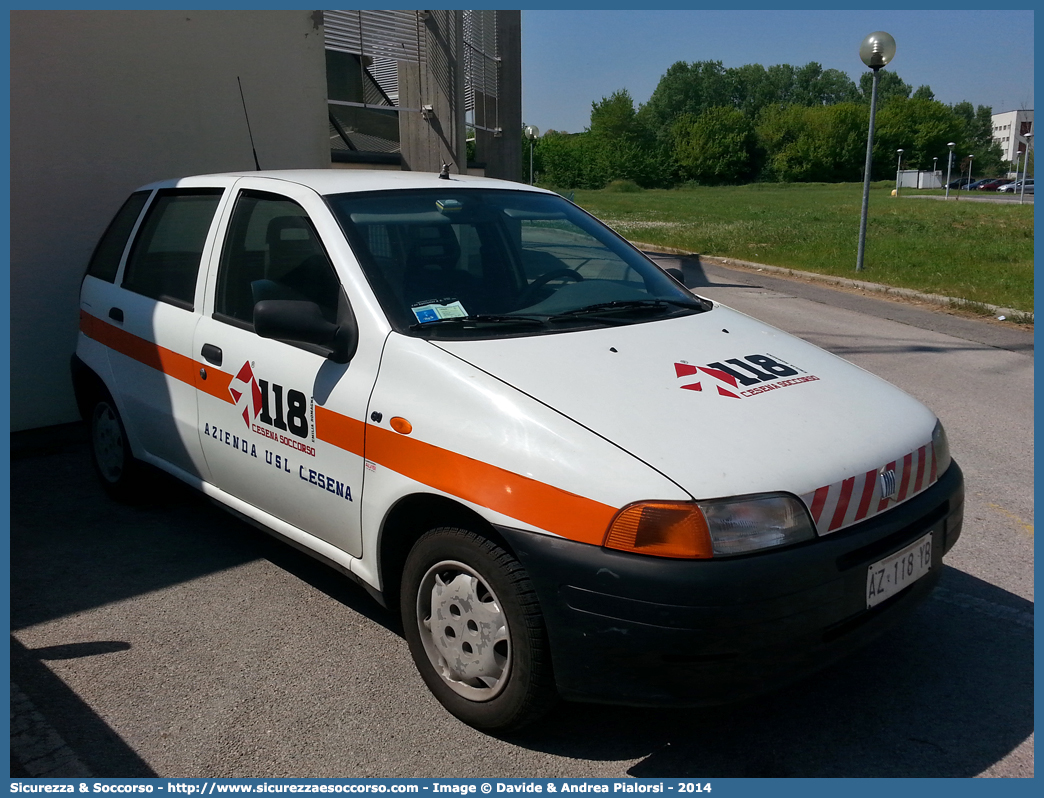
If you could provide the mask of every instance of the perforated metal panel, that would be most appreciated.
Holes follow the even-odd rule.
[[[326,48],[395,61],[418,63],[424,58],[425,42],[423,25],[419,17],[421,12],[410,10],[367,11],[357,10],[324,11],[324,19]]]

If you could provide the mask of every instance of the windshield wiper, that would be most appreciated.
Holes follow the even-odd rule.
[[[608,312],[640,310],[664,311],[671,307],[676,307],[702,311],[707,309],[705,305],[696,299],[688,300],[661,298],[652,298],[648,299],[618,300],[594,304],[556,314],[548,318],[553,319],[568,318],[590,314],[596,315]]]
[[[474,323],[508,324],[518,324],[534,326],[546,326],[545,319],[532,316],[484,314],[470,314],[472,315],[450,317],[415,323],[408,328],[412,330],[428,329],[439,326],[476,324]]]

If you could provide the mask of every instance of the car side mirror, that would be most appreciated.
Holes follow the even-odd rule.
[[[663,270],[668,274],[678,282],[685,287],[685,279],[683,271],[676,267],[670,267]]]
[[[255,332],[262,337],[294,344],[339,363],[348,363],[355,351],[358,341],[354,325],[339,325],[326,320],[317,304],[309,301],[272,299],[259,301],[254,305],[253,318]]]

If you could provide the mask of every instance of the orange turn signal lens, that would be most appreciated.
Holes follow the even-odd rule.
[[[411,423],[407,419],[400,417],[393,417],[390,421],[390,425],[392,429],[401,434],[407,435],[411,433],[413,428]]]
[[[655,556],[677,558],[711,558],[713,554],[712,544],[707,523],[696,503],[683,502],[647,501],[632,504],[620,510],[609,525],[604,544],[608,548]]]

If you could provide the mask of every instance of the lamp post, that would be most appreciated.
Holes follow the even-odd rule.
[[[535,126],[529,125],[524,128],[524,135],[530,142],[530,177],[529,182],[532,186],[534,182],[533,161],[533,153],[534,141],[539,135],[539,129]]]
[[[859,55],[864,64],[873,71],[872,91],[864,175],[864,181],[856,271],[862,271],[864,257],[872,158],[872,152],[876,105],[879,77],[879,71],[891,61],[896,51],[896,44],[893,36],[881,31],[877,31],[865,37],[859,48]]]
[[[1020,188],[1020,204],[1024,203],[1025,186],[1028,173],[1028,163],[1033,134],[1028,132],[1025,136],[1027,143],[1027,147],[1023,165],[1023,179]]]
[[[955,145],[955,142],[949,142],[947,146],[949,147],[948,159],[948,163],[946,185],[946,191],[945,198],[948,199],[950,187],[951,172],[953,156],[953,149]]]
[[[969,166],[967,181],[965,184],[958,186],[956,197],[956,200],[959,201],[961,190],[969,190],[972,180],[971,181],[973,161],[974,156],[970,154],[967,158]],[[963,181],[963,167],[962,165],[961,174],[961,178]]]
[[[933,157],[933,168],[932,172],[933,178],[933,183],[937,172],[937,162],[938,158],[937,157]]]
[[[898,149],[898,161],[897,165],[896,186],[896,193],[897,198],[900,194],[901,184],[901,163],[902,155],[904,151],[903,149]]]

